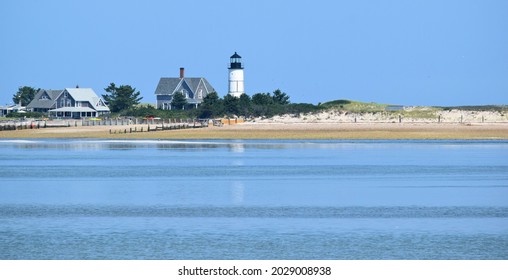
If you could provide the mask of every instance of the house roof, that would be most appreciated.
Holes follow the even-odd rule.
[[[156,95],[170,95],[174,94],[177,89],[179,88],[182,83],[186,83],[191,90],[192,90],[194,94],[197,90],[200,84],[202,82],[208,93],[215,91],[215,90],[205,78],[161,78],[155,92]]]
[[[60,108],[49,110],[51,112],[93,112],[97,111],[93,109],[88,107],[62,107]]]
[[[0,109],[5,110],[23,110],[27,108],[25,106],[21,106],[18,104],[12,104],[14,105],[10,105],[0,106]]]
[[[75,101],[85,101],[89,102],[94,109],[98,111],[109,111],[109,108],[100,104],[102,100],[98,97],[96,93],[90,88],[66,88],[65,91],[67,91]]]
[[[33,99],[27,106],[27,108],[41,108],[48,109],[52,108],[55,103],[56,99],[63,91],[64,90],[46,90],[40,89],[36,94]],[[40,98],[44,95],[45,95],[49,97],[49,99],[42,99]]]
[[[110,111],[108,107],[104,106],[104,102],[100,98],[91,88],[66,88],[63,90],[39,90],[36,94],[34,98],[27,106],[27,108],[38,108],[51,109],[55,107],[56,101],[63,92],[68,92],[75,101],[85,102],[89,102],[95,111]],[[82,108],[78,111],[87,111],[83,109],[85,107],[78,107],[76,108]],[[40,98],[46,95],[47,99]],[[66,108],[71,108],[69,107],[63,107]]]

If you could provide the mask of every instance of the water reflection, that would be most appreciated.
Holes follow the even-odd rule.
[[[164,150],[172,149],[185,150],[208,149],[228,149],[234,153],[244,153],[246,149],[264,149],[268,150],[279,149],[349,149],[353,148],[360,149],[373,148],[378,149],[383,146],[393,147],[394,144],[399,148],[406,148],[414,149],[416,144],[420,144],[425,147],[429,147],[429,143],[454,149],[454,145],[464,146],[463,141],[457,140],[435,140],[431,141],[405,140],[396,141],[392,140],[388,141],[382,140],[335,140],[331,141],[313,140],[309,141],[293,140],[211,140],[207,141],[191,140],[164,140],[160,139],[156,140],[73,140],[69,139],[53,140],[43,139],[45,140],[0,140],[0,148],[5,147],[13,147],[19,149],[49,149],[72,150],[99,150],[103,149],[112,150],[128,150],[144,148],[154,148]],[[485,141],[480,140],[467,142],[468,145],[476,145],[480,147],[499,148],[505,148],[508,141],[502,140],[495,140]]]
[[[234,153],[244,153],[245,151],[245,145],[242,143],[231,143],[229,146],[231,151]]]
[[[244,192],[245,190],[244,183],[240,181],[233,181],[232,184],[231,189],[232,201],[234,205],[242,205],[244,202]]]
[[[234,153],[244,153],[246,148],[267,149],[283,149],[294,146],[293,143],[280,143],[275,142],[271,143],[242,142],[234,141],[235,142],[224,141],[220,142],[210,141],[205,142],[201,141],[180,141],[158,140],[66,140],[36,140],[32,141],[24,140],[8,140],[0,141],[0,145],[10,146],[19,149],[48,149],[71,150],[98,150],[102,149],[113,150],[129,150],[143,148],[154,148],[162,150],[173,149],[185,150],[206,149],[228,149]]]

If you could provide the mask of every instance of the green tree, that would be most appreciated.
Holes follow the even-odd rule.
[[[129,85],[122,85],[118,88],[113,82],[104,90],[110,94],[103,94],[102,96],[107,103],[112,113],[113,112],[119,112],[126,109],[129,109],[138,104],[141,99],[139,91],[135,92],[135,88],[133,88]]]
[[[224,112],[229,116],[235,115],[239,115],[239,98],[233,96],[229,94],[225,96],[223,100],[224,104]]]
[[[19,87],[17,93],[13,95],[12,101],[16,104],[22,103],[21,104],[21,106],[25,106],[29,104],[34,98],[37,91],[32,87],[26,86],[22,86],[24,87]]]
[[[171,101],[171,105],[172,109],[181,110],[179,109],[183,110],[188,103],[186,98],[184,94],[181,92],[176,92],[173,96]]]
[[[252,96],[252,112],[254,116],[264,116],[269,117],[273,115],[271,112],[271,108],[273,105],[273,101],[272,96],[268,93],[257,93]]]
[[[220,116],[224,111],[223,101],[221,100],[216,92],[212,92],[210,93],[204,97],[203,101],[200,106],[198,116],[201,118],[210,118]]]
[[[269,105],[273,104],[273,99],[270,93],[257,93],[252,96],[252,103],[255,105]]]
[[[290,98],[287,94],[283,92],[279,89],[278,89],[273,92],[273,97],[272,97],[274,102],[281,105],[286,105],[290,103],[289,98]]]
[[[250,97],[246,94],[244,93],[240,96],[238,104],[239,110],[239,115],[241,115],[247,117],[251,115],[252,107],[252,101]]]
[[[216,104],[220,103],[220,99],[217,93],[218,92],[211,92],[204,97],[203,102],[205,104]]]

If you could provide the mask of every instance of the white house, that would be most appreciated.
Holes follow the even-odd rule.
[[[0,117],[3,117],[9,114],[10,113],[17,112],[22,113],[26,112],[26,107],[19,105],[7,105],[5,106],[0,106]]]

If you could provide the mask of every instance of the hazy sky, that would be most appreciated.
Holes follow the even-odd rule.
[[[52,89],[79,86],[92,88],[100,95],[110,82],[132,85],[142,92],[143,102],[155,103],[154,91],[161,77],[179,77],[179,67],[186,67],[186,77],[206,77],[221,96],[227,93],[228,65],[229,57],[236,51],[243,56],[246,93],[269,92],[279,88],[291,96],[291,101],[315,103],[338,99],[409,105],[445,105],[508,104],[508,1],[466,0],[334,1],[330,0],[296,1],[259,0],[169,1],[109,1],[105,0],[55,1],[0,0],[0,104],[10,103],[19,86]]]

